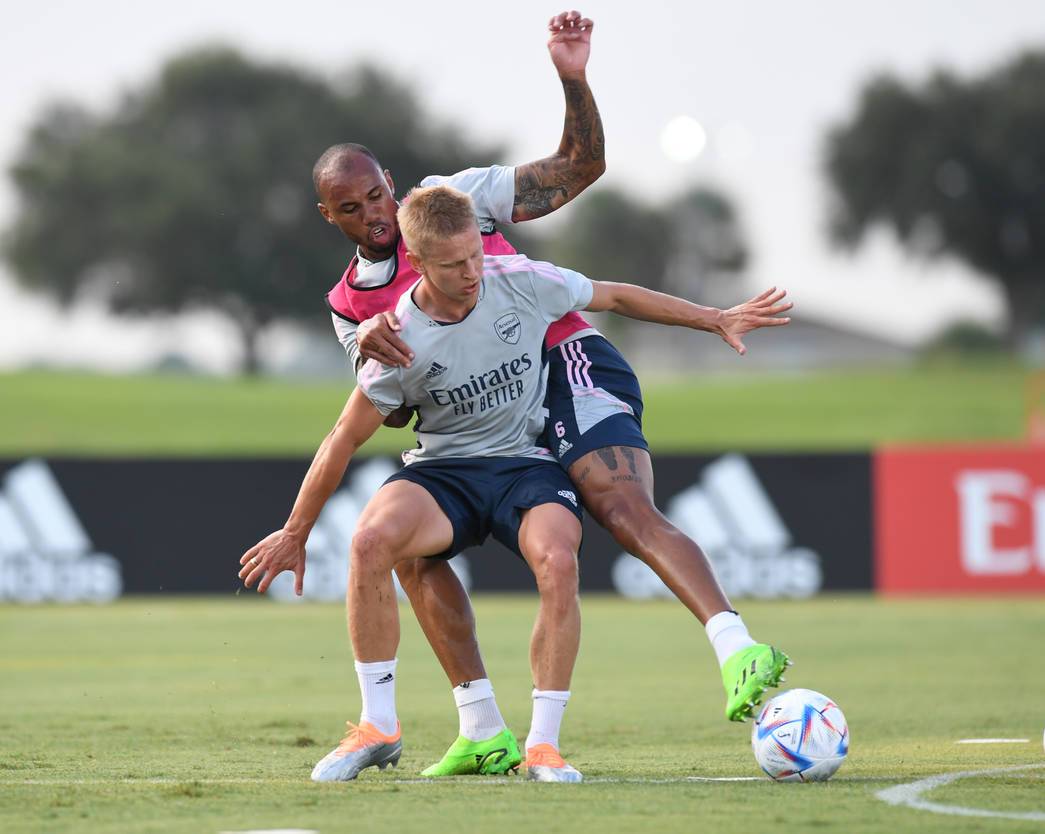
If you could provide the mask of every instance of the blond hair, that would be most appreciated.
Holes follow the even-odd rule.
[[[477,224],[473,201],[468,194],[446,185],[413,188],[397,211],[398,223],[408,249],[416,255],[420,255],[433,241],[443,239],[465,232]]]

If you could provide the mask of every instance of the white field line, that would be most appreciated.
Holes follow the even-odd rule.
[[[998,818],[1035,821],[1045,821],[1045,812],[1014,812],[989,810],[942,804],[928,801],[921,798],[924,793],[965,778],[992,776],[1033,769],[1045,768],[1045,764],[1024,765],[973,771],[964,771],[938,775],[878,791],[875,796],[891,805],[908,807],[940,814],[963,816]]]
[[[970,738],[956,741],[957,744],[995,744],[1018,743],[1029,743],[1029,739],[994,738]]]
[[[221,831],[217,834],[319,834],[318,830],[308,829],[251,829],[253,830],[229,831]]]

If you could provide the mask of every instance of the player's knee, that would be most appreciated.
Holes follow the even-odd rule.
[[[351,551],[351,560],[353,568],[366,567],[380,568],[386,565],[392,551],[392,545],[386,532],[380,527],[365,525],[358,526],[353,535]]]
[[[559,544],[548,544],[540,549],[531,562],[537,582],[542,594],[551,594],[559,596],[571,596],[577,593],[579,581],[579,569],[575,550],[567,545]]]

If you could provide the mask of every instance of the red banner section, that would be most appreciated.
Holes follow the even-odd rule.
[[[1039,447],[999,447],[897,448],[878,451],[874,464],[874,491],[876,542],[875,565],[877,590],[888,592],[1037,592],[1045,590],[1045,451]]]

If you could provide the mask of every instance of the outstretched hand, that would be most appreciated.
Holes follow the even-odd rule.
[[[751,331],[761,328],[786,325],[791,321],[790,317],[780,315],[793,308],[793,303],[783,301],[787,291],[773,287],[748,301],[723,311],[719,333],[725,342],[742,356],[747,352],[741,338]]]
[[[561,77],[583,73],[589,60],[591,35],[594,24],[590,18],[583,17],[580,12],[574,10],[556,15],[549,22],[548,26],[550,34],[548,45],[553,64]]]
[[[306,557],[304,541],[282,529],[272,533],[245,553],[240,560],[242,567],[238,575],[246,587],[250,588],[260,580],[257,589],[258,593],[265,593],[275,577],[284,571],[293,571],[295,578],[294,590],[298,596],[302,596]]]

